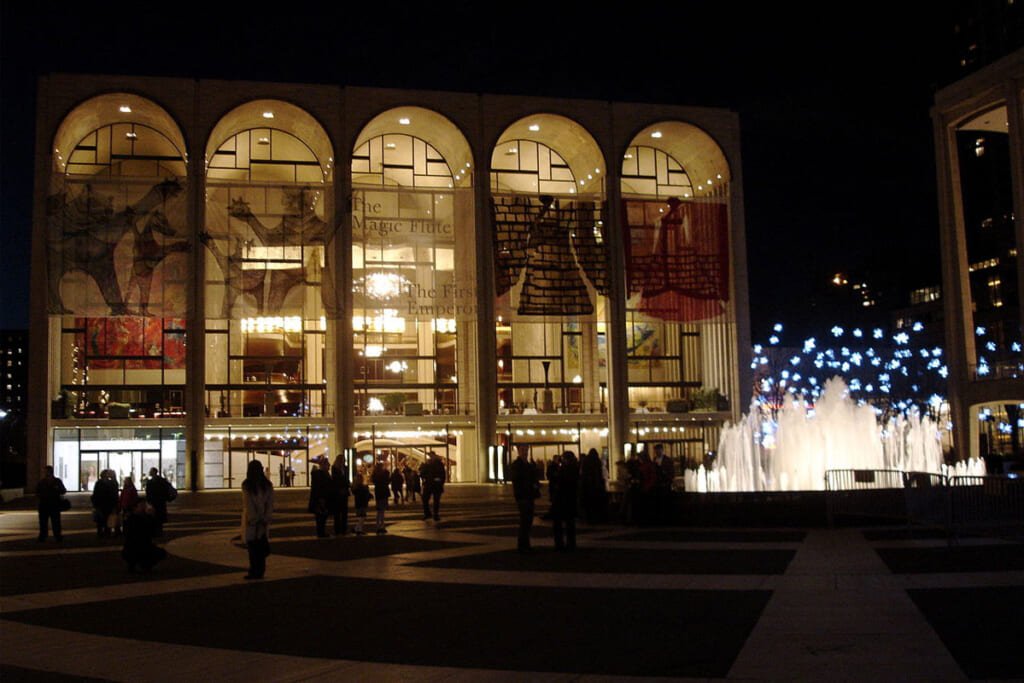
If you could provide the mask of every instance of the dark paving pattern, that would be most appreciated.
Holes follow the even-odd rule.
[[[0,579],[0,595],[12,595],[82,588],[101,588],[106,585],[201,576],[242,571],[228,567],[189,560],[171,555],[148,573],[130,573],[122,559],[119,551],[68,554],[58,553],[4,559]],[[239,555],[244,561],[245,551],[239,549]]]
[[[994,544],[990,545],[921,548],[876,548],[876,551],[892,572],[898,574],[923,573],[1008,571],[1024,569],[1024,544]]]
[[[512,526],[471,529],[467,529],[464,531],[475,534],[504,537],[517,537],[518,533],[518,525]],[[531,538],[536,539],[553,539],[553,528],[549,526],[538,524],[534,524],[531,529]],[[600,530],[593,528],[583,528],[577,527],[577,535],[580,536]],[[445,530],[450,530],[446,526]]]
[[[444,528],[450,530],[454,530],[473,529],[481,527],[509,525],[512,524],[518,524],[518,518],[513,516],[502,516],[498,517],[479,518],[470,520],[453,520],[452,522],[444,524]]]
[[[104,620],[93,619],[95,605],[78,605],[8,614],[4,618],[37,625],[134,639],[144,632],[146,640],[300,656],[365,660],[405,664],[601,674],[613,676],[638,675],[725,677],[771,594],[767,591],[593,590],[566,588],[516,587],[395,582],[327,577],[312,577],[112,601],[104,603]],[[310,637],[316,629],[344,627],[344,637]],[[641,621],[635,626],[621,622],[622,615],[636,615]],[[483,629],[481,607],[490,614]]]
[[[925,589],[911,590],[907,592],[969,678],[976,679],[1024,679],[1024,650],[1021,646],[1019,624],[1024,611],[1024,587]]]
[[[120,548],[123,544],[123,538],[117,537],[100,538],[93,532],[88,533],[64,533],[63,538],[60,545],[51,537],[41,544],[36,538],[0,541],[0,552],[41,551],[47,551],[59,549],[93,549]],[[218,527],[210,524],[204,526],[187,528],[183,527],[165,526],[163,534],[156,540],[159,545],[171,540],[203,532],[213,530]],[[234,524],[220,527],[240,529],[240,525],[237,520]]]
[[[340,538],[282,540],[272,535],[271,539],[272,553],[318,560],[339,561],[353,560],[397,554],[440,550],[461,547],[473,544],[437,541],[399,536],[390,534],[379,536],[371,532],[367,535],[360,537],[350,535]]]
[[[651,529],[635,531],[608,537],[609,540],[622,541],[691,543],[700,542],[743,543],[800,543],[806,538],[806,532],[763,529],[757,530],[740,530],[718,529],[701,530],[689,529]]]
[[[419,562],[414,566],[477,570],[535,571],[560,572],[667,574],[721,574],[725,575],[748,574],[783,574],[796,552],[789,550],[625,550],[602,548],[579,548],[572,552],[559,553],[550,548],[535,548],[532,554],[522,555],[513,550]]]
[[[108,679],[95,678],[76,675],[67,675],[59,673],[34,670],[4,664],[0,664],[0,679],[6,683],[108,683]]]
[[[943,529],[922,527],[904,527],[900,528],[872,529],[866,529],[861,532],[867,541],[882,541],[911,539],[934,540],[944,540],[949,537],[949,533]]]

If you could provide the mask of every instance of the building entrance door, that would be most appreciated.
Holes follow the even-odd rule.
[[[149,468],[155,467],[165,476],[162,466],[160,449],[127,449],[125,450],[81,450],[80,455],[80,490],[91,490],[103,470],[110,469],[114,471],[119,488],[123,486],[124,478],[130,476],[138,489],[144,491],[144,479],[148,477]]]

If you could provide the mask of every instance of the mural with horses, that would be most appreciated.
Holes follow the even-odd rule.
[[[188,256],[191,246],[188,236],[184,185],[180,179],[170,178],[142,183],[128,179],[91,177],[87,182],[62,176],[55,185],[60,189],[47,198],[48,234],[48,305],[50,313],[96,316],[150,315],[177,316],[186,314],[185,285],[188,275]]]

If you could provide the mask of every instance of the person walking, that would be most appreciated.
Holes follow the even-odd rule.
[[[418,472],[407,464],[406,464],[403,471],[405,478],[407,496],[411,499],[412,502],[416,502],[416,497],[420,492],[420,478]]]
[[[93,508],[93,516],[97,529],[97,537],[110,537],[112,530],[110,522],[114,521],[114,526],[118,526],[115,520],[111,519],[117,511],[119,495],[118,487],[112,470],[106,469],[101,471],[100,476],[94,485],[91,501]]]
[[[421,468],[421,476],[423,491],[422,495],[424,514],[424,522],[432,518],[435,522],[440,523],[440,501],[446,479],[446,473],[444,464],[436,453],[431,452],[427,455],[429,459]],[[432,516],[430,502],[433,497]]]
[[[145,486],[146,498],[147,502],[154,512],[155,526],[155,535],[161,537],[163,526],[168,520],[167,510],[167,503],[177,497],[177,492],[171,484],[163,477],[159,473],[156,467],[152,467],[149,471],[149,477]]]
[[[317,538],[327,538],[326,524],[330,511],[330,500],[332,495],[333,485],[328,469],[328,463],[326,458],[321,458],[317,463],[311,474],[310,493],[308,507],[308,511],[314,515]]]
[[[521,553],[528,553],[532,551],[530,537],[535,511],[535,500],[540,497],[540,486],[537,470],[526,458],[527,448],[520,448],[517,457],[510,466],[510,474],[513,485],[513,491],[519,515],[519,525],[517,543],[517,550]]]
[[[348,503],[351,487],[349,476],[349,468],[342,453],[336,456],[331,469],[331,479],[335,494],[333,511],[334,523],[334,532],[336,536],[346,535],[348,528]]]
[[[390,484],[393,497],[396,504],[401,504],[404,500],[403,487],[405,480],[401,470],[396,466],[391,474]]]
[[[356,536],[360,536],[364,534],[364,525],[367,514],[368,506],[371,495],[370,491],[361,473],[357,473],[353,479],[352,488],[351,488],[356,516],[355,531]]]
[[[579,481],[579,466],[575,454],[571,451],[565,451],[562,455],[560,467],[556,475],[557,484],[552,509],[554,539],[556,550],[576,550],[576,531],[575,522],[577,514],[578,487]]]
[[[266,559],[270,552],[269,541],[269,527],[272,520],[273,508],[273,485],[265,475],[262,464],[259,460],[253,460],[248,465],[247,476],[242,485],[243,495],[243,537],[248,552],[249,570],[245,577],[247,580],[264,578],[266,569]]]
[[[58,542],[62,541],[61,516],[62,507],[67,504],[63,497],[67,491],[61,479],[54,476],[54,468],[46,465],[44,477],[37,483],[36,494],[38,501],[38,509],[39,529],[38,542],[44,542],[48,535],[48,527],[52,527],[53,538]]]
[[[376,534],[386,534],[387,532],[385,525],[385,512],[387,508],[389,499],[390,474],[382,462],[377,462],[374,468],[371,480],[374,487],[374,495],[376,510]]]

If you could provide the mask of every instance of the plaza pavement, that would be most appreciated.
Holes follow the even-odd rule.
[[[952,548],[941,534],[885,529],[581,526],[576,553],[555,553],[549,527],[537,520],[534,555],[515,553],[515,509],[509,487],[450,485],[444,495],[441,526],[423,523],[419,506],[409,503],[388,510],[388,535],[314,539],[312,517],[304,511],[308,489],[279,489],[267,579],[243,582],[247,553],[237,545],[239,492],[183,493],[173,505],[163,541],[170,558],[149,574],[127,573],[114,540],[97,539],[91,527],[87,494],[73,494],[74,509],[65,515],[65,541],[37,543],[34,503],[28,498],[0,506],[0,677],[3,681],[96,680],[130,681],[481,680],[582,681],[664,677],[687,680],[776,681],[939,681],[1024,678],[1024,656],[1019,645],[1020,616],[1024,613],[1024,545],[989,539],[964,539]]]

